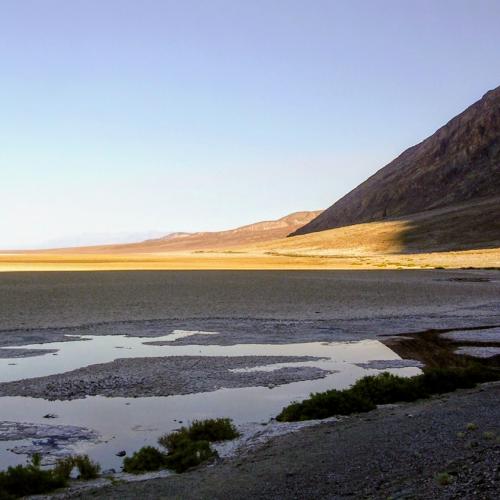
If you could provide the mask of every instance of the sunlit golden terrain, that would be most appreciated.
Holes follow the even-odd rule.
[[[500,267],[500,200],[496,197],[477,202],[424,212],[410,217],[355,225],[293,237],[276,237],[275,224],[263,223],[220,233],[197,233],[179,238],[152,240],[135,244],[24,252],[0,253],[0,271],[105,270],[161,270],[232,269],[250,270],[255,269],[340,269],[457,268],[472,267],[477,268]]]
[[[416,253],[401,252],[401,245],[394,240],[393,223],[382,223],[382,230],[364,245],[356,233],[361,231],[367,238],[367,225],[373,231],[379,224],[362,225],[328,231],[298,237],[276,240],[254,247],[235,247],[225,250],[205,250],[178,252],[126,253],[80,253],[76,250],[60,251],[53,253],[22,253],[0,254],[0,271],[109,270],[153,270],[240,269],[244,270],[259,269],[370,269],[426,268],[500,267],[500,248]]]
[[[500,267],[500,249],[430,253],[414,255],[402,254],[380,255],[331,255],[273,254],[246,252],[242,253],[164,254],[122,254],[118,255],[108,254],[32,254],[0,255],[0,271],[80,271],[103,270],[199,270],[205,269],[222,270],[240,270],[345,269],[367,269],[430,268],[441,267],[452,268],[473,267],[477,268],[492,267]]]

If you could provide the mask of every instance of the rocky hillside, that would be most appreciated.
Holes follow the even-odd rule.
[[[394,160],[310,222],[291,234],[298,235],[366,222],[398,217],[497,195],[500,191],[500,87],[497,87],[418,145],[411,147]]]
[[[263,250],[277,254],[293,255],[352,256],[365,256],[407,254],[422,254],[434,252],[452,252],[464,250],[493,249],[500,249],[500,195],[425,211],[402,217],[357,224],[264,243],[257,247]],[[489,261],[490,266],[500,267],[500,252],[493,261]],[[480,264],[487,266],[486,260]]]

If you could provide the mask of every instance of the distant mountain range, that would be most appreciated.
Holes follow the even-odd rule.
[[[125,232],[105,232],[83,233],[75,234],[48,240],[36,246],[39,248],[44,248],[49,249],[54,248],[92,246],[99,245],[122,244],[131,243],[148,239],[163,237],[172,233],[166,233],[166,231],[151,230],[149,231]]]
[[[498,202],[487,205],[492,212],[489,220],[500,219],[500,86],[485,94],[482,98],[421,143],[410,148],[311,221],[295,231],[290,236],[300,235],[367,222],[397,218],[460,204],[463,213],[464,203],[472,203],[489,198],[496,198]]]
[[[158,252],[195,251],[208,249],[213,250],[231,248],[239,246],[248,246],[286,237],[290,233],[301,227],[319,215],[320,211],[305,211],[293,213],[276,220],[265,221],[243,226],[231,230],[211,232],[181,233],[183,232],[172,233],[160,238],[152,239],[137,243],[80,248],[77,250],[88,252],[137,253],[147,252],[151,253]]]

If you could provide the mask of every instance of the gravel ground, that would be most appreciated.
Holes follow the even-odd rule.
[[[315,367],[285,367],[271,371],[233,372],[232,369],[250,368],[269,364],[308,361],[322,359],[308,356],[252,356],[230,357],[195,356],[118,359],[110,363],[97,364],[60,374],[9,382],[0,384],[0,396],[24,396],[42,398],[50,400],[67,400],[84,398],[88,395],[99,395],[111,397],[167,396],[178,394],[200,393],[225,388],[278,385],[299,381],[322,378],[331,372]]]
[[[496,356],[500,356],[500,347],[485,347],[467,346],[463,346],[453,351],[457,354],[461,355],[465,355],[478,358],[492,358]]]
[[[484,330],[462,331],[458,331],[450,332],[442,334],[442,338],[448,339],[457,342],[490,343],[488,342],[496,343],[500,343],[500,328],[493,328]]]
[[[64,498],[111,498],[234,499],[350,499],[354,498],[387,499],[497,499],[500,486],[500,383],[494,383],[471,390],[465,390],[420,402],[382,407],[372,412],[346,418],[339,422],[328,423],[272,439],[252,453],[232,459],[221,460],[213,466],[203,467],[185,474],[130,484],[122,484],[77,494],[66,494]],[[437,476],[446,472],[450,484],[441,484]]]

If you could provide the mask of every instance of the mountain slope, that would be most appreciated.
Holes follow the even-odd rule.
[[[342,227],[264,243],[258,246],[259,249],[270,251],[276,254],[292,255],[353,256],[368,256],[372,258],[393,255],[399,255],[404,261],[403,254],[413,259],[418,254],[441,252],[476,251],[479,256],[482,249],[498,249],[495,266],[500,266],[500,195],[494,197],[490,197],[421,212],[412,215]]]
[[[500,87],[497,87],[418,145],[411,147],[394,160],[306,225],[291,234],[293,236],[345,226],[407,215],[496,195],[500,192]]]

